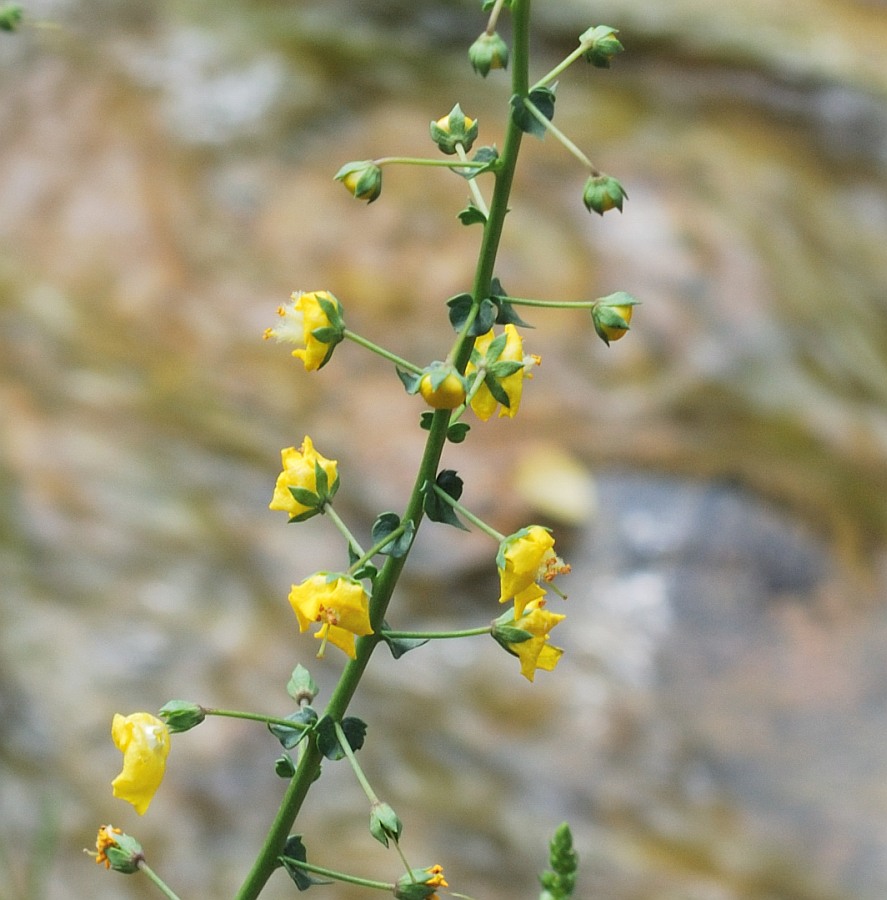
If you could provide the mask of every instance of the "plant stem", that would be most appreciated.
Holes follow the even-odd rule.
[[[279,863],[279,859],[289,833],[307,794],[319,771],[322,755],[313,736],[308,736],[302,754],[260,851],[235,900],[256,900]],[[489,294],[520,147],[522,132],[509,117],[500,164],[495,173],[495,185],[482,241],[472,289],[474,315],[468,317],[471,323],[480,304]],[[373,651],[381,639],[380,631],[392,595],[409,555],[409,551],[399,558],[388,557],[377,575],[370,604],[370,619],[374,634],[356,638],[356,658],[347,662],[324,713],[336,721],[341,721],[356,691]],[[446,442],[450,416],[450,410],[436,410],[433,415],[424,451],[402,521],[411,521],[417,532],[423,517],[424,493],[426,485],[434,482]],[[513,0],[511,10],[513,25],[512,71],[512,92],[525,97],[528,89],[530,0]],[[459,369],[464,374],[474,342],[466,325],[449,354]]]
[[[380,356],[394,363],[399,367],[414,374],[422,374],[424,370],[415,364],[402,358],[356,333],[346,328],[344,332],[344,337]]]
[[[432,486],[436,494],[456,511],[475,525],[486,534],[495,540],[500,543],[504,540],[506,536],[502,534],[478,517],[452,497],[436,484]]]
[[[267,725],[276,725],[297,730],[304,730],[312,726],[282,718],[254,713],[232,710],[204,708],[204,712],[208,715],[233,718],[261,722]]]
[[[174,893],[158,875],[150,868],[143,858],[138,864],[139,871],[143,872],[156,887],[170,900],[179,900],[178,896]]]
[[[602,174],[586,155],[556,126],[526,97],[523,102],[527,110],[572,154],[596,177]]]
[[[453,631],[397,631],[385,630],[383,633],[388,637],[394,639],[415,639],[427,640],[459,638],[489,634],[492,627],[488,625],[483,627]]]

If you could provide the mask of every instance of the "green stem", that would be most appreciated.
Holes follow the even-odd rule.
[[[346,328],[344,332],[344,337],[361,346],[392,362],[399,367],[414,374],[421,375],[425,370],[409,361],[402,358],[356,333]]]
[[[378,166],[400,164],[457,169],[467,167],[481,169],[489,164],[482,161],[474,161],[468,160],[460,161],[425,158],[399,157],[385,157],[371,161]]]
[[[356,555],[363,557],[365,553],[362,547],[350,531],[342,519],[335,511],[331,503],[327,501],[323,508],[323,514],[329,518],[344,537]]]
[[[297,730],[306,730],[312,726],[282,718],[234,710],[204,708],[205,715],[210,716],[226,717],[261,722],[268,725],[276,725]]]
[[[588,44],[581,44],[560,63],[530,88],[530,92],[546,86],[553,81],[588,50]]]
[[[143,858],[138,864],[139,871],[143,872],[156,887],[170,900],[179,900],[178,896],[171,890],[168,886],[148,865]]]
[[[535,106],[529,98],[524,98],[524,104],[527,110],[571,153],[588,169],[594,177],[598,177],[601,173],[586,155]]]
[[[236,896],[236,900],[256,900],[279,863],[279,858],[290,830],[312,784],[318,775],[322,757],[315,738],[309,735],[303,752],[253,866]],[[509,117],[500,163],[495,172],[495,185],[488,218],[485,226],[472,289],[474,316],[482,300],[489,294],[523,133]],[[388,557],[376,578],[370,605],[370,618],[374,633],[356,638],[356,657],[347,662],[324,712],[335,721],[340,721],[356,691],[371,656],[381,638],[379,633],[395,587],[409,556],[409,552],[398,558]],[[446,442],[451,411],[438,409],[433,415],[424,451],[402,521],[411,521],[417,532],[422,519],[425,485],[434,482]],[[528,85],[530,0],[513,0],[512,92],[526,97]],[[465,329],[450,353],[461,373],[465,371],[474,342]]]
[[[335,880],[373,889],[385,890],[390,893],[395,889],[396,884],[362,878],[315,865],[296,859],[288,858],[289,864],[310,873],[327,877]]]
[[[335,721],[334,726],[339,743],[353,770],[356,777],[368,799],[372,805],[378,805],[380,802],[357,760],[352,748],[343,730],[339,721]]]
[[[526,298],[519,298],[508,296],[507,301],[511,304],[532,307],[568,309],[591,309],[598,304],[599,300],[583,301],[557,301]]]
[[[489,211],[486,202],[474,177],[468,180],[469,186],[475,206],[482,212],[485,217],[488,217]],[[456,152],[460,159],[465,163],[469,162],[464,146],[458,142],[455,147]]]
[[[489,634],[492,626],[488,626],[454,631],[435,631],[431,632],[413,631],[398,631],[384,630],[383,634],[388,637],[394,639],[416,639],[429,640],[458,638]]]
[[[433,488],[437,495],[460,514],[474,524],[481,530],[500,544],[507,537],[499,532],[487,523],[482,520],[448,494],[436,484],[432,484]]]

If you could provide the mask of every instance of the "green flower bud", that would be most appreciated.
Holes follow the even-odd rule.
[[[625,49],[616,36],[618,30],[606,25],[599,25],[588,30],[580,36],[580,43],[586,47],[584,58],[595,67],[608,68],[613,57]]]
[[[599,337],[608,345],[613,341],[621,339],[629,329],[629,325],[633,315],[633,306],[640,302],[624,291],[619,291],[598,300],[592,308],[591,313],[595,330]]]
[[[586,182],[583,193],[583,201],[589,212],[594,211],[601,215],[610,210],[616,208],[621,212],[624,200],[629,198],[627,194],[619,181],[605,174],[591,176]]]
[[[388,803],[378,802],[372,806],[370,821],[370,831],[374,838],[388,848],[389,840],[399,841],[403,826],[401,821],[392,807]]]
[[[371,203],[380,196],[382,188],[382,172],[380,167],[370,160],[351,162],[343,166],[333,178],[341,181],[353,196],[357,199]]]
[[[478,126],[476,120],[466,117],[457,103],[449,115],[430,123],[431,138],[444,154],[451,155],[455,154],[457,144],[461,144],[466,152],[470,150],[478,133]]]
[[[159,711],[159,716],[166,721],[170,733],[178,733],[187,731],[203,722],[206,716],[204,708],[197,704],[185,701],[173,700],[164,705]]]
[[[469,59],[475,71],[485,77],[491,69],[505,69],[508,65],[509,51],[505,42],[497,33],[489,34],[484,31],[469,48]]]

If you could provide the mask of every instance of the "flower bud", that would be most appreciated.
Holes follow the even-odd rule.
[[[380,167],[371,161],[367,160],[348,163],[341,168],[333,178],[341,181],[352,195],[359,200],[364,200],[371,203],[380,196],[382,188],[382,172]]]
[[[370,824],[370,831],[374,838],[388,848],[390,840],[399,841],[403,826],[401,821],[394,810],[389,804],[379,801],[374,804],[371,811]]]
[[[464,402],[466,395],[466,388],[464,379],[452,366],[439,362],[431,364],[422,376],[419,382],[419,392],[428,405],[435,409],[454,409]]]
[[[206,717],[206,713],[203,707],[197,704],[185,701],[173,700],[165,704],[159,711],[160,717],[165,720],[171,734],[185,732],[202,723]]]
[[[451,155],[455,154],[457,144],[461,144],[466,152],[470,150],[478,133],[478,126],[476,120],[466,117],[457,103],[449,115],[431,123],[430,128],[431,137],[438,147],[444,154]]]
[[[599,337],[608,345],[613,341],[621,339],[629,329],[629,325],[633,314],[633,306],[639,303],[630,294],[620,291],[598,300],[591,310],[592,317],[595,330]]]
[[[625,49],[616,36],[618,30],[606,25],[599,25],[588,30],[580,36],[580,43],[585,46],[584,58],[595,67],[608,68],[613,57]]]
[[[394,896],[398,900],[424,900],[435,896],[436,888],[449,886],[443,876],[443,869],[439,864],[423,869],[413,869],[402,876],[395,885]]]
[[[617,208],[621,213],[624,199],[629,199],[627,194],[619,181],[605,174],[589,177],[584,188],[583,201],[589,212],[593,211],[603,215],[606,211]]]
[[[144,859],[144,854],[141,846],[138,841],[109,824],[101,826],[98,831],[96,843],[96,851],[92,855],[98,864],[104,864],[106,868],[125,874],[133,874],[139,870],[139,865]]]
[[[475,71],[485,77],[491,69],[505,69],[508,63],[509,55],[508,47],[502,38],[497,33],[489,34],[484,31],[469,48],[469,59]]]

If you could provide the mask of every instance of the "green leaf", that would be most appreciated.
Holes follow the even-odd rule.
[[[287,838],[282,855],[279,858],[280,862],[300,891],[306,890],[314,885],[333,883],[328,880],[319,878],[293,864],[295,862],[307,862],[307,853],[301,839],[301,835],[291,835]]]
[[[387,512],[380,515],[375,522],[372,529],[372,539],[374,545],[380,543],[400,526],[401,521],[398,515],[392,512]],[[397,538],[387,544],[380,552],[383,554],[397,558],[404,556],[409,549],[416,528],[412,522],[408,522],[403,531]]]
[[[420,414],[420,426],[423,430],[430,431],[433,420],[434,414],[432,411],[426,411]]]
[[[466,423],[458,422],[450,426],[447,431],[447,439],[454,444],[462,443],[470,430],[470,426]]]
[[[269,724],[268,729],[278,740],[286,750],[292,749],[300,743],[310,731],[312,726],[317,720],[317,713],[311,706],[303,706],[300,710],[285,717],[289,721],[310,727],[300,728],[290,728],[276,724]]]
[[[380,636],[387,645],[392,655],[396,660],[411,650],[428,643],[428,639],[398,638],[389,637],[386,632],[389,628],[388,624],[383,619],[383,627]]]
[[[318,748],[326,758],[335,761],[344,758],[346,754],[339,741],[333,720],[326,715],[320,720],[315,728]],[[341,725],[347,741],[352,750],[358,751],[363,745],[367,728],[366,723],[355,717],[346,717],[342,720]]]
[[[458,517],[455,510],[438,495],[433,485],[426,485],[424,504],[425,513],[431,521],[447,524],[465,531],[469,530]],[[463,482],[456,474],[454,470],[442,470],[435,483],[448,495],[457,500],[461,495]]]
[[[280,778],[289,779],[295,774],[296,768],[295,764],[291,758],[287,753],[283,753],[275,762],[275,772]]]
[[[478,208],[473,204],[470,203],[468,207],[458,213],[458,217],[463,225],[481,224],[482,225],[486,223],[487,219],[486,215]]]
[[[467,293],[463,293],[450,298],[447,302],[449,310],[449,319],[453,328],[457,333],[461,332],[467,321],[473,305],[473,298],[471,294]]]
[[[496,318],[497,310],[495,303],[489,298],[485,298],[480,304],[476,318],[467,332],[469,336],[477,337],[486,334],[492,328]]]
[[[523,131],[540,139],[544,137],[547,131],[544,125],[526,106],[525,99],[519,95],[513,95],[510,101],[512,112],[512,119],[515,125]],[[550,121],[554,118],[555,95],[553,90],[547,87],[542,87],[531,91],[527,98],[546,119]]]

